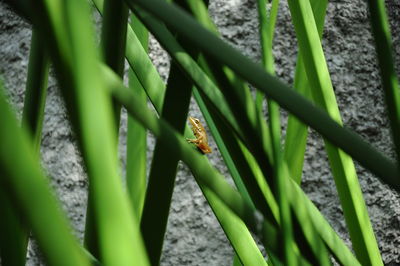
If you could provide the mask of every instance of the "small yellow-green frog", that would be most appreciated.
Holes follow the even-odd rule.
[[[193,117],[189,117],[189,122],[192,126],[192,130],[196,138],[197,139],[187,139],[188,142],[191,143],[195,144],[204,154],[213,152],[212,151],[208,144],[208,142],[207,135],[205,130],[199,119]]]

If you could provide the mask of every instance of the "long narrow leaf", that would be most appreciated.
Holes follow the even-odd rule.
[[[25,131],[18,127],[17,122],[2,94],[2,84],[0,84],[0,111],[1,115],[0,122],[0,147],[0,181],[2,188],[0,192],[8,194],[4,195],[11,201],[18,204],[19,209],[23,215],[24,220],[33,231],[46,260],[51,265],[90,265],[88,261],[81,250],[77,241],[70,233],[71,230],[66,221],[53,195],[50,191],[50,186],[47,179],[44,175],[39,164],[38,156]]]
[[[49,62],[48,56],[44,49],[44,44],[40,41],[37,30],[33,29],[32,35],[29,63],[28,68],[28,73],[22,119],[22,124],[32,135],[34,146],[39,153],[40,148],[42,125],[43,123],[44,111],[47,89]]]
[[[150,172],[142,218],[141,223],[141,229],[144,240],[152,265],[158,265],[160,260],[164,237],[166,229],[178,163],[178,159],[164,143],[157,141],[154,152]],[[184,75],[175,63],[172,63],[167,86],[161,117],[176,129],[178,133],[183,133],[186,123],[191,94],[192,83]]]
[[[253,204],[253,203],[240,175],[240,171],[234,161],[228,147],[231,145],[231,139],[227,139],[227,137],[220,131],[219,127],[224,124],[222,121],[218,120],[217,115],[213,112],[212,107],[206,107],[208,106],[198,90],[195,87],[193,90],[193,95],[199,107],[208,126],[210,131],[227,167],[230,172],[232,178],[238,190],[244,199],[250,203],[248,204]]]
[[[304,158],[306,147],[308,132],[308,127],[296,118],[293,114],[289,114],[286,135],[284,152],[284,156],[289,168],[291,178],[300,184],[301,180]],[[307,78],[303,64],[302,59],[299,54],[298,60],[296,66],[295,76],[294,83],[294,87],[296,91],[304,96],[308,99],[311,99],[311,92],[308,83]]]
[[[125,51],[125,55],[131,67],[130,72],[130,81],[131,85],[142,99],[145,102],[147,98],[140,89],[144,89],[152,101],[154,106],[162,106],[165,90],[165,86],[156,69],[147,55],[148,45],[148,40],[144,43],[144,38],[148,39],[147,32],[134,15],[131,24],[127,26],[127,31]],[[128,116],[127,155],[127,167],[126,172],[128,191],[139,222],[142,214],[142,210],[144,201],[146,182],[146,169],[143,160],[146,161],[147,159],[145,143],[145,133],[142,126]],[[95,6],[101,15],[103,15],[103,10],[104,0],[92,0]],[[137,36],[135,31],[139,31]]]
[[[312,226],[318,233],[320,237],[333,255],[341,265],[361,265],[351,252],[343,241],[332,228],[308,197],[295,182],[294,179],[288,189],[290,203],[295,214],[299,219],[304,226],[306,230],[311,229],[308,224],[311,220]],[[304,208],[306,208],[307,214],[303,213],[305,212]],[[304,219],[300,217],[306,217]]]
[[[1,265],[6,266],[24,266],[26,262],[26,255],[28,240],[28,234],[29,230],[26,223],[23,223],[23,215],[18,209],[13,202],[6,194],[3,187],[0,187],[0,251]]]
[[[373,1],[369,0],[370,19],[375,40],[375,44],[378,57],[381,76],[384,93],[392,130],[392,136],[397,152],[397,159],[399,162],[400,154],[400,90],[397,77],[394,66],[393,51],[389,24],[385,8],[385,2],[380,0]]]
[[[77,0],[64,2],[60,1],[40,2],[36,5],[32,6],[32,10],[38,10],[33,19],[34,25],[41,29],[41,36],[47,40],[58,77],[70,115],[76,130],[90,178],[90,193],[93,193],[95,216],[98,223],[101,254],[101,260],[106,264],[130,265],[134,262],[146,265],[148,262],[136,221],[132,214],[127,196],[124,192],[119,174],[116,144],[116,132],[112,115],[111,100],[105,90],[102,78],[98,76],[100,61],[94,43],[92,26],[89,17],[88,3]],[[101,143],[101,152],[98,151]]]
[[[205,186],[201,186],[201,188],[208,201],[213,203],[209,205],[215,213],[218,213],[217,218],[222,227],[231,243],[235,251],[236,255],[243,265],[267,265],[265,260],[253,238],[243,221],[236,215],[210,190]]]
[[[106,0],[103,4],[104,13],[103,18],[101,37],[101,45],[104,62],[120,76],[122,77],[124,73],[125,53],[126,39],[128,16],[128,9],[123,0]],[[120,113],[120,107],[116,104],[114,104],[114,108],[116,128],[119,129]]]
[[[142,213],[145,197],[147,177],[146,175],[147,161],[147,143],[146,134],[147,130],[134,119],[130,116],[128,116],[127,148],[126,171],[126,177],[127,187],[131,202],[138,221],[140,221]],[[143,47],[147,51],[148,49],[148,32],[140,21],[133,15],[131,15],[131,22],[130,24],[136,33]],[[143,103],[147,103],[147,97],[145,92],[135,73],[130,68],[129,73],[129,86]]]
[[[266,7],[266,0],[257,0],[257,4],[259,27],[260,41],[262,49],[262,60],[264,68],[269,73],[273,74],[274,70],[274,60],[272,51],[273,41],[276,19],[278,11],[279,4],[279,0],[273,0],[270,9],[269,13],[267,16]],[[263,93],[257,90],[256,95],[256,100],[257,108],[261,110],[262,102],[264,97]]]
[[[166,86],[165,85],[152,62],[151,61],[147,53],[147,49],[143,48],[141,41],[135,33],[130,25],[128,25],[127,32],[126,43],[127,41],[125,55],[130,65],[132,70],[135,74],[138,80],[142,86],[145,90],[150,100],[155,108],[159,108],[158,111],[161,111],[163,103]],[[103,8],[104,0],[92,0],[98,10],[100,14],[103,14]]]
[[[285,260],[285,265],[294,265],[295,263],[293,253],[293,233],[292,222],[289,205],[286,194],[286,178],[289,178],[289,175],[284,175],[283,170],[283,154],[281,148],[281,130],[279,105],[271,99],[267,99],[268,104],[269,124],[269,128],[272,145],[271,147],[275,164],[274,170],[275,188],[280,211],[281,231],[282,236],[281,245]],[[260,32],[260,36],[262,52],[262,58],[264,69],[269,73],[274,75],[274,69],[272,47],[274,32],[274,26],[277,13],[278,1],[273,1],[269,18],[267,18],[265,10],[266,4],[264,0],[257,1],[257,5],[259,16]],[[257,109],[261,114],[262,99],[264,95],[259,91],[257,91],[256,99],[257,103]]]
[[[352,159],[340,149],[332,145],[329,141],[325,140],[325,145],[335,182],[354,249],[358,259],[365,265],[381,265],[382,261],[378,247],[372,228],[355,169]],[[295,1],[289,0],[289,6],[299,43],[300,50],[302,50],[303,56],[304,63],[314,99],[314,102],[326,110],[333,119],[342,124],[339,111],[325,60],[319,35],[315,22],[313,18],[313,12],[309,1]]]
[[[285,145],[285,158],[288,164],[291,176],[296,182],[300,183],[302,172],[308,132],[307,126],[302,123],[292,114],[289,114]],[[303,61],[302,51],[300,49],[297,60],[294,82],[294,89],[311,101],[311,92],[307,78]],[[327,5],[327,0],[312,0],[310,1],[319,35],[321,37],[322,35],[326,11]]]
[[[101,42],[102,54],[104,58],[104,62],[119,75],[123,77],[124,71],[124,55],[126,40],[126,33],[128,17],[128,10],[125,4],[122,0],[105,0],[104,6],[105,12],[102,25]],[[86,217],[85,234],[85,244],[90,252],[97,258],[99,255],[99,248],[98,246],[99,242],[97,237],[98,229],[96,223],[96,219],[93,217],[94,213],[91,209],[93,208],[93,198],[91,193],[89,193],[89,197]],[[118,132],[120,120],[120,106],[114,103],[114,116],[115,128]]]
[[[44,112],[45,101],[46,97],[48,73],[48,57],[43,48],[43,45],[38,37],[36,30],[33,30],[32,35],[28,72],[22,120],[22,125],[31,134],[33,146],[38,153],[40,149],[41,134]],[[22,222],[21,214],[16,211],[11,204],[11,203],[5,196],[0,206],[1,218],[1,227],[0,254],[2,258],[2,263],[4,266],[9,265],[25,265],[29,229]]]

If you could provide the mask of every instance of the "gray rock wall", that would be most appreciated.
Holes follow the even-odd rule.
[[[375,51],[369,23],[366,2],[359,0],[330,1],[326,21],[323,44],[336,95],[345,125],[353,129],[381,151],[394,158],[394,153],[382,95]],[[231,265],[232,261],[233,251],[185,164],[180,164],[174,193],[162,260],[162,265]],[[77,236],[81,239],[83,235],[87,194],[87,183],[81,160],[53,74],[50,79],[46,107],[41,152],[44,166],[52,180],[52,184],[69,218]],[[0,74],[4,80],[9,98],[19,119],[22,111],[31,33],[31,26],[14,14],[4,3],[0,0]],[[385,264],[390,265],[400,265],[400,197],[383,185],[364,168],[356,166],[374,229]],[[341,209],[321,139],[318,134],[311,130],[307,148],[302,187],[344,240],[350,244]],[[254,60],[260,61],[260,52],[256,6],[255,0],[212,0],[210,7],[210,11],[224,38]],[[297,51],[297,46],[286,1],[282,1],[279,12],[274,49],[277,75],[288,83],[292,85]],[[387,1],[387,8],[389,12],[397,67],[400,61],[400,3],[396,1]],[[163,77],[168,75],[168,57],[153,40],[151,44],[151,56]],[[31,241],[28,257],[28,266],[41,264],[40,255],[35,244]],[[124,111],[121,126],[121,164],[125,165],[126,114]],[[209,156],[213,164],[227,177],[228,174],[219,154],[215,152]],[[193,100],[190,111],[190,115],[199,116],[198,109]],[[155,139],[149,134],[149,146],[154,147]],[[285,121],[286,112],[281,115]]]

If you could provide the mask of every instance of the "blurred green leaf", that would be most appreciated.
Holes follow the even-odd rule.
[[[32,13],[36,14],[33,19],[34,25],[41,31],[41,35],[47,42],[64,98],[80,144],[90,180],[90,192],[93,196],[94,213],[99,233],[100,259],[105,264],[131,265],[133,262],[145,265],[148,263],[137,222],[133,215],[127,195],[123,190],[121,179],[119,175],[115,125],[113,120],[111,100],[106,90],[102,77],[98,75],[100,64],[99,56],[94,41],[94,36],[87,3],[77,0],[64,1],[40,2],[31,9],[41,11]],[[101,152],[98,151],[101,143]]]
[[[125,58],[124,54],[126,41],[126,33],[128,17],[128,9],[122,0],[105,0],[104,5],[105,12],[102,25],[101,37],[101,41],[100,43],[104,62],[120,76],[123,77],[124,73],[124,66]],[[99,240],[97,236],[98,230],[96,223],[96,219],[93,217],[94,213],[92,210],[94,200],[91,193],[89,193],[89,197],[86,217],[85,234],[84,242],[88,249],[95,257],[99,257]],[[116,132],[119,133],[120,115],[121,107],[117,104],[113,102],[114,119]]]
[[[32,138],[32,143],[37,153],[40,151],[41,135],[47,87],[48,71],[48,58],[43,45],[35,29],[34,28],[32,35],[26,87],[22,120],[22,125],[30,134]],[[31,230],[22,222],[22,214],[15,209],[7,198],[3,195],[2,203],[0,207],[1,218],[0,233],[1,237],[0,244],[0,253],[2,260],[2,265],[25,265],[29,231]]]
[[[47,179],[42,172],[37,153],[34,149],[27,133],[19,127],[13,113],[6,102],[2,93],[2,85],[0,81],[0,111],[1,115],[0,120],[0,147],[0,181],[2,188],[0,192],[12,202],[15,209],[15,203],[21,212],[24,224],[31,228],[35,236],[47,262],[50,265],[90,265],[79,246],[77,241],[71,234],[71,229],[67,223],[59,205],[56,201],[51,191]]]

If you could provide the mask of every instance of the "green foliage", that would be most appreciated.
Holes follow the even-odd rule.
[[[4,265],[23,265],[26,251],[27,230],[32,230],[49,265],[159,265],[178,161],[183,161],[189,168],[235,251],[234,265],[331,265],[331,257],[343,265],[381,265],[382,261],[355,172],[353,158],[396,190],[400,191],[398,163],[393,162],[353,132],[343,127],[329,75],[321,44],[327,1],[307,0],[303,1],[289,0],[290,9],[299,44],[294,90],[274,76],[273,40],[279,0],[273,0],[267,13],[265,0],[258,1],[263,66],[256,64],[222,41],[207,11],[207,1],[180,0],[175,4],[160,0],[92,0],[100,13],[104,14],[100,48],[95,45],[93,27],[87,2],[77,0],[29,1],[19,0],[13,3],[32,23],[35,30],[30,60],[23,120],[23,127],[19,127],[4,97],[0,94],[0,185],[1,216],[0,232],[16,232],[11,234],[1,233],[0,252]],[[75,240],[41,169],[37,154],[40,140],[49,57],[54,65],[57,77],[88,173],[90,184],[84,248]],[[299,186],[301,180],[308,127],[314,128],[324,139],[333,174],[356,256],[348,248]],[[383,1],[370,1],[371,23],[377,42],[377,51],[395,144],[399,152],[399,90],[391,55],[390,35]],[[235,183],[233,188],[226,180],[194,146],[187,143],[185,138],[195,138],[186,124],[192,92]],[[167,84],[163,82],[148,56],[148,31],[152,33],[171,56],[172,64]],[[129,114],[128,126],[126,190],[118,170],[117,136],[121,105]],[[157,138],[147,186],[146,181],[147,129]],[[282,106],[290,112],[286,138],[283,146],[279,110]],[[129,88],[123,86],[124,55],[130,65]],[[268,104],[268,118],[263,115],[262,104],[265,96]],[[252,97],[248,82],[257,89],[256,98]],[[255,241],[259,239],[266,252],[265,258]],[[128,7],[134,13],[128,26]],[[147,107],[148,101],[153,105],[155,111]]]
[[[381,265],[382,261],[369,219],[368,214],[361,190],[353,161],[348,155],[338,148],[330,144],[331,143],[325,139],[325,146],[344,214],[347,226],[352,240],[353,248],[358,258],[363,265]],[[302,2],[289,0],[289,6],[291,11],[292,17],[299,43],[299,48],[303,55],[307,54],[307,57],[303,56],[303,62],[312,93],[313,100],[317,105],[322,107],[330,116],[340,124],[342,124],[339,110],[334,93],[327,66],[324,56],[320,39],[320,34],[313,19],[314,12],[310,4],[307,0]],[[325,14],[325,7],[319,13]]]
[[[43,120],[46,95],[48,70],[48,58],[37,32],[34,30],[32,34],[31,46],[24,106],[22,121],[22,125],[31,136],[33,140],[34,149],[38,153],[40,150],[41,132]],[[4,195],[4,191],[0,193],[3,198],[0,200],[2,203],[0,209],[1,223],[0,227],[2,239],[0,242],[0,255],[2,258],[2,265],[25,265],[29,229],[23,222],[23,218],[16,208],[12,207],[12,202]]]

